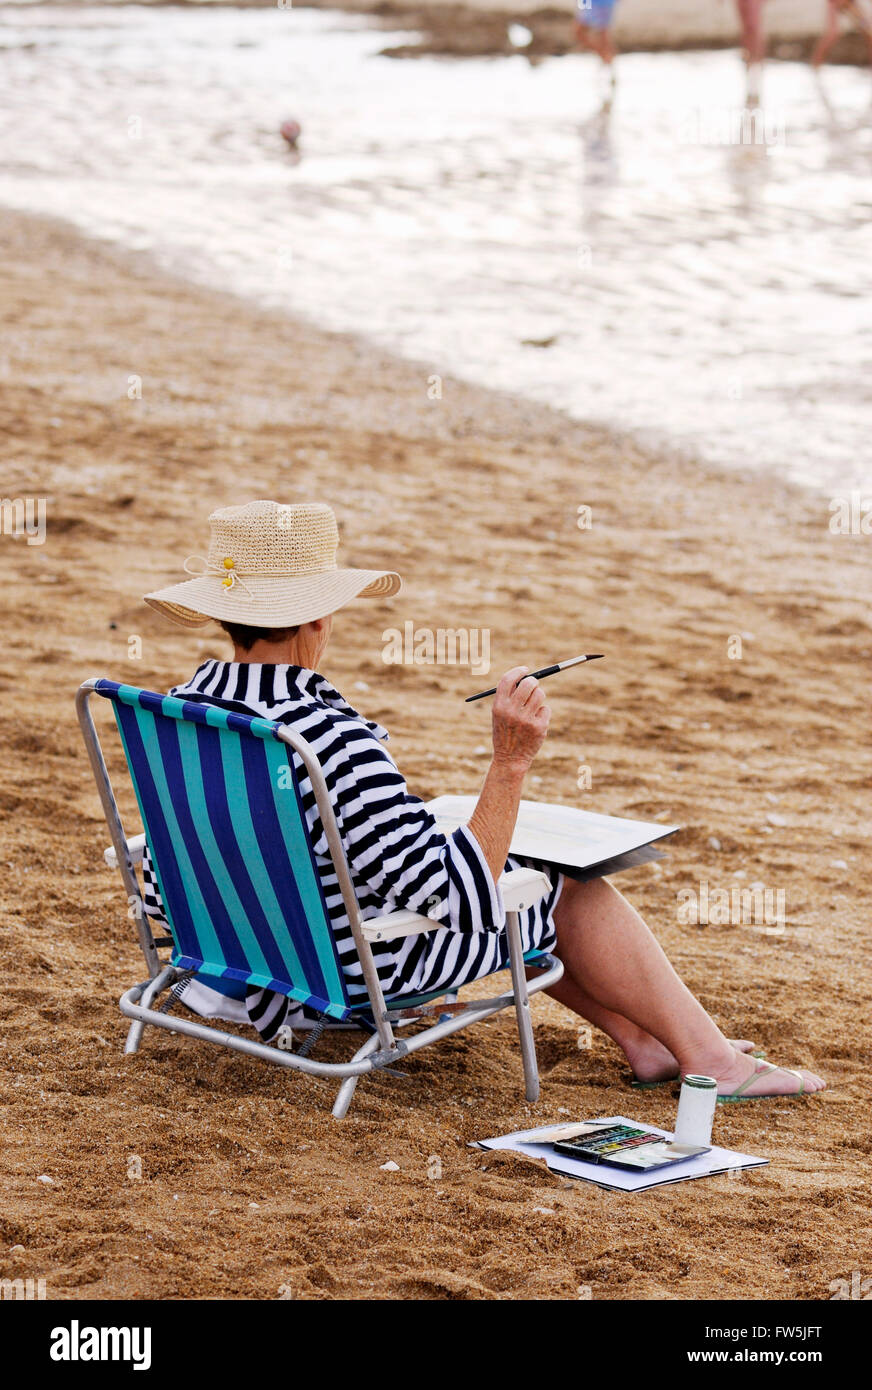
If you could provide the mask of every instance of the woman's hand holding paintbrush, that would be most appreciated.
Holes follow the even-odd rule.
[[[550,710],[537,678],[597,657],[591,656],[577,657],[532,673],[523,665],[505,672],[498,686],[473,698],[495,695],[492,714],[493,730],[493,756],[477,805],[467,826],[480,845],[495,882],[503,872],[519,807],[524,778],[546,737],[550,716]]]
[[[543,692],[533,674],[522,666],[511,669],[503,676],[497,688],[492,712],[493,758],[495,762],[526,773],[539,751],[546,736],[551,713]]]
[[[468,826],[481,848],[495,883],[503,872],[518,811],[524,779],[546,737],[550,714],[542,689],[525,667],[516,667],[505,673],[498,686],[492,712],[493,732],[493,756],[482,790]]]

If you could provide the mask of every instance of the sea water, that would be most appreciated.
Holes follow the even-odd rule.
[[[857,68],[828,69],[820,82],[801,64],[771,64],[760,110],[744,111],[742,69],[736,52],[623,55],[610,106],[596,59],[576,54],[531,65],[525,58],[400,60],[379,56],[379,49],[407,40],[357,16],[292,9],[26,7],[0,7],[1,203],[68,219],[83,231],[147,253],[168,269],[337,329],[357,331],[422,362],[422,377],[457,375],[562,407],[574,414],[725,465],[758,468],[827,491],[872,485],[872,327],[869,298],[872,138],[869,73]],[[299,160],[284,146],[277,128],[290,115],[304,126]]]

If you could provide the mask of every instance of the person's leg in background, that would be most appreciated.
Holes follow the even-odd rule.
[[[762,64],[766,54],[766,42],[763,26],[763,0],[736,0],[741,29],[747,75],[747,86],[746,99],[749,104],[759,101]]]
[[[826,18],[824,28],[812,54],[811,63],[814,68],[818,68],[822,65],[839,36],[839,13],[845,10],[845,5],[836,0],[827,0]]]
[[[607,67],[611,67],[616,56],[616,52],[610,31],[611,22],[614,5],[612,0],[578,0],[573,23],[573,29],[576,47],[582,50],[596,53]]]
[[[872,63],[872,17],[850,0],[827,0],[827,10],[824,28],[812,54],[811,62],[815,70],[823,64],[839,36],[839,16],[844,14],[853,19],[866,36],[870,63]]]

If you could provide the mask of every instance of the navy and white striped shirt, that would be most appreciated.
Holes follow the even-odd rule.
[[[508,963],[504,906],[478,842],[465,825],[446,837],[422,801],[408,792],[405,782],[385,745],[387,730],[358,714],[320,674],[297,666],[209,661],[203,664],[187,684],[173,688],[171,695],[204,695],[245,712],[292,726],[311,745],[322,767],[363,919],[372,918],[398,908],[413,910],[443,924],[435,930],[372,946],[374,960],[385,996],[414,994],[463,985]],[[311,784],[298,753],[293,754],[303,806],[351,1003],[366,1002],[367,993],[350,926]],[[540,904],[520,914],[524,949],[549,949],[555,939],[552,911],[559,892],[559,875],[551,871],[552,888]],[[251,987],[246,998],[250,1020],[265,1037],[273,1037],[283,1021],[293,1024],[296,1006],[281,996]],[[146,912],[162,917],[162,905],[147,850],[143,862]],[[507,868],[532,862],[509,857]]]

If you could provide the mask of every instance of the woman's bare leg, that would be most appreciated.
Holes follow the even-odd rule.
[[[660,1081],[675,1078],[679,1073],[679,1065],[674,1055],[652,1035],[623,1015],[604,1008],[567,974],[547,993],[613,1039],[622,1049],[630,1062],[635,1080],[643,1081]],[[729,1045],[739,1052],[751,1053],[755,1048],[754,1041],[747,1039],[731,1039]]]
[[[812,66],[816,68],[820,67],[825,60],[830,50],[834,45],[839,35],[838,22],[838,12],[834,5],[828,4],[825,27],[814,49],[811,60]]]
[[[567,974],[552,993],[572,1008],[583,1004],[586,1016],[616,1039],[634,1064],[634,1053],[645,1054],[645,1034],[654,1039],[676,1059],[681,1073],[696,1072],[715,1076],[723,1093],[730,1092],[754,1073],[755,1062],[735,1050],[674,970],[652,933],[632,906],[604,879],[583,883],[566,878],[556,909],[557,951]],[[796,1078],[781,1071],[752,1084],[746,1093],[789,1093],[800,1088]],[[803,1073],[806,1092],[821,1089],[825,1083],[811,1073]],[[640,1063],[645,1068],[649,1060],[643,1055]]]
[[[596,53],[605,65],[610,67],[617,55],[608,30],[600,30],[583,24],[575,20],[573,27],[576,47],[584,51]]]
[[[865,34],[872,63],[872,29],[864,13],[860,12],[849,0],[828,0],[825,26],[812,54],[811,63],[814,68],[820,68],[839,37],[839,15],[844,13],[853,18],[859,29]]]
[[[748,66],[762,62],[765,56],[766,44],[763,28],[762,15],[763,0],[736,0],[742,31],[742,39]]]

